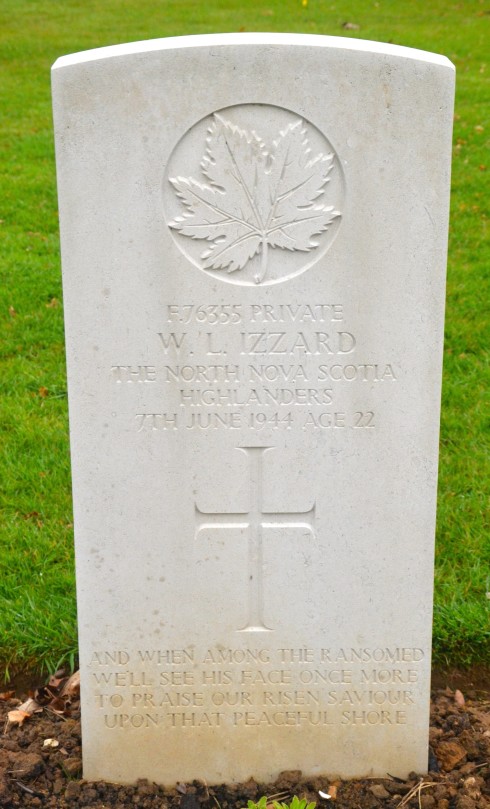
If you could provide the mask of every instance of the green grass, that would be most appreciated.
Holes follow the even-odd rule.
[[[3,0],[0,9],[0,303],[1,376],[0,465],[1,482],[0,579],[0,664],[5,667],[54,667],[60,660],[73,661],[76,654],[76,620],[72,549],[72,524],[56,193],[49,82],[49,67],[59,55],[110,44],[164,36],[233,31],[287,31],[350,36],[390,42],[443,53],[455,62],[458,72],[449,268],[438,517],[434,652],[437,663],[455,665],[490,662],[490,631],[489,627],[490,547],[488,518],[489,442],[489,271],[488,212],[490,165],[489,75],[490,5],[478,0],[344,1],[334,2],[290,0],[229,0],[168,0],[157,2],[127,0]],[[341,27],[347,21],[361,27],[353,32]]]

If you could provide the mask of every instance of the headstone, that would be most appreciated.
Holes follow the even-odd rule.
[[[283,769],[347,777],[424,772],[427,760],[433,558],[454,67],[442,56],[378,43],[300,35],[243,34],[168,39],[106,48],[60,58],[52,69],[65,303],[76,543],[85,778],[127,782],[144,777],[165,784],[201,778],[210,783],[273,778]]]

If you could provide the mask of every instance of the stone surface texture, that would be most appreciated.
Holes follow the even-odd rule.
[[[76,544],[85,778],[129,783],[143,777],[165,784],[199,778],[211,783],[273,779],[283,769],[345,777],[424,772],[427,762],[433,552],[454,70],[443,56],[377,43],[298,35],[244,34],[168,39],[107,48],[60,58],[52,70],[65,306]]]

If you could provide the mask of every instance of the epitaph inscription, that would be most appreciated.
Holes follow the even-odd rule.
[[[115,731],[126,729],[140,735],[145,729],[159,727],[174,733],[184,729],[186,734],[216,728],[244,728],[250,734],[253,728],[297,727],[333,729],[406,727],[411,726],[424,651],[418,648],[395,647],[391,648],[281,648],[266,646],[212,649],[139,650],[132,655],[125,650],[95,651],[88,666],[98,714],[105,729]]]

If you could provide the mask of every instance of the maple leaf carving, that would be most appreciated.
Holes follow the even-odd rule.
[[[206,149],[200,165],[204,180],[200,181],[192,177],[168,178],[185,210],[168,225],[188,238],[207,240],[210,244],[201,256],[203,268],[233,272],[243,269],[256,254],[261,255],[260,268],[254,277],[257,284],[266,277],[269,247],[310,252],[320,244],[312,238],[324,232],[340,213],[321,201],[333,167],[333,154],[319,153],[312,158],[305,123],[300,119],[286,126],[269,147],[254,131],[246,132],[215,113],[206,140]]]

